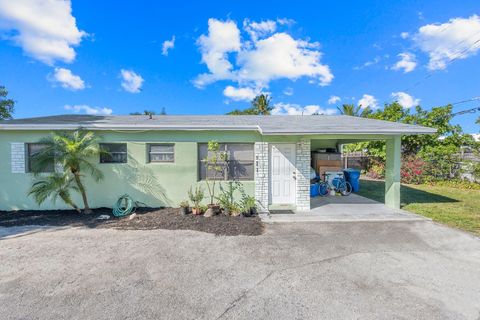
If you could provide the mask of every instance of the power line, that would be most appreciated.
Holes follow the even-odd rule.
[[[453,113],[451,115],[452,118],[458,115],[468,114],[472,114],[478,112],[480,112],[480,106],[478,107],[476,107],[468,109]]]
[[[458,101],[459,102],[450,103],[450,105],[454,105],[461,104],[469,102],[476,101],[480,100],[480,95],[479,97],[475,97],[470,99]]]

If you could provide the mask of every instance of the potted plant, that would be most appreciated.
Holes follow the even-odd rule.
[[[192,190],[192,187],[189,188],[188,194],[190,201],[193,203],[192,214],[196,215],[200,215],[201,213],[200,204],[201,202],[204,198],[204,190],[200,186],[196,186],[195,190]]]
[[[189,205],[188,201],[184,200],[185,201],[180,202],[180,214],[185,215],[189,213]]]
[[[243,216],[248,217],[249,217],[256,214],[257,213],[256,208],[256,201],[254,197],[245,195],[242,200],[242,207],[243,211],[242,212]]]

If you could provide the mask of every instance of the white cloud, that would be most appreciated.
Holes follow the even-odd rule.
[[[257,91],[251,88],[246,87],[244,88],[236,88],[232,86],[227,86],[224,90],[223,92],[224,96],[225,96],[235,101],[239,101],[243,100],[245,101],[249,101],[253,100],[258,93]]]
[[[210,72],[209,74],[201,74],[195,81],[195,85],[198,87],[202,87],[217,80],[228,79],[232,77],[231,73],[232,65],[228,59],[228,52],[237,52],[241,49],[240,32],[235,22],[231,21],[223,22],[212,18],[208,20],[208,35],[201,35],[196,43],[200,46],[200,51],[202,55],[202,62],[206,64]]]
[[[162,47],[162,55],[167,56],[168,56],[168,54],[169,50],[174,48],[175,42],[175,35],[174,37],[173,35],[171,40],[167,40],[163,42]]]
[[[139,93],[141,90],[142,85],[144,81],[144,79],[138,74],[131,70],[127,70],[123,69],[121,71],[121,76],[122,80],[121,85],[127,92],[134,93]]]
[[[253,41],[257,41],[259,37],[263,38],[264,37],[271,34],[276,31],[277,25],[276,21],[269,20],[258,22],[252,22],[248,19],[245,19],[243,25],[244,25],[244,29],[250,36]]]
[[[71,70],[63,68],[55,68],[53,75],[49,76],[48,80],[55,83],[59,83],[63,88],[73,90],[73,91],[82,90],[85,88],[85,84],[83,80],[79,76],[72,73]]]
[[[79,45],[82,39],[87,33],[78,29],[75,17],[72,16],[71,1],[41,0],[0,0],[0,29],[7,31],[9,35],[6,38],[13,41],[17,45],[21,47],[26,54],[47,64],[52,65],[58,60],[66,62],[72,62],[75,58],[76,54],[73,47]]]
[[[334,104],[342,100],[341,99],[339,96],[332,95],[328,100],[328,104]]]
[[[283,94],[287,96],[292,96],[294,93],[294,89],[291,87],[287,87],[283,90]]]
[[[477,42],[480,31],[480,17],[475,14],[468,18],[454,18],[443,24],[430,24],[420,27],[417,33],[412,38],[418,47],[423,51],[429,55],[428,69],[432,70],[438,70],[445,69],[450,61],[454,59],[464,59],[476,54],[480,48],[480,43]]]
[[[64,108],[65,110],[72,111],[75,113],[84,113],[90,115],[111,115],[113,111],[112,109],[105,107],[91,107],[87,105],[65,105]]]
[[[402,39],[406,39],[411,35],[407,32],[402,32],[400,35],[400,36]]]
[[[403,53],[398,54],[398,57],[401,59],[395,63],[391,68],[391,69],[396,70],[403,70],[404,74],[412,71],[416,68],[417,64],[415,55],[407,52],[405,52]]]
[[[410,108],[419,105],[420,101],[420,99],[416,99],[410,95],[404,92],[395,92],[390,95],[397,101],[397,102],[405,108]]]
[[[238,74],[239,81],[252,81],[261,86],[267,86],[270,81],[283,78],[294,80],[304,76],[316,81],[321,85],[329,85],[333,78],[333,75],[328,66],[320,63],[321,52],[317,50],[319,43],[312,43],[301,40],[296,40],[286,33],[277,33],[267,38],[256,41],[254,49],[241,51],[238,55],[238,63],[240,67]]]
[[[375,109],[379,107],[378,104],[377,100],[374,96],[366,94],[365,93],[359,101],[358,100],[358,105],[362,106],[361,107],[361,108],[365,108],[370,107],[371,109]]]
[[[208,34],[200,36],[197,42],[202,56],[202,62],[206,64],[209,73],[199,75],[193,83],[199,88],[219,80],[230,80],[238,83],[243,86],[257,87],[262,88],[268,87],[270,81],[283,78],[293,80],[303,77],[307,78],[322,85],[328,85],[332,81],[333,76],[328,65],[322,64],[320,60],[322,54],[319,50],[319,43],[292,38],[289,34],[283,32],[271,33],[275,30],[270,22],[265,22],[256,23],[247,21],[247,33],[255,32],[254,37],[250,36],[251,41],[241,41],[241,32],[234,21],[223,22],[215,19],[209,19],[209,27]],[[229,53],[236,53],[236,60],[229,58]]]
[[[357,70],[361,70],[367,67],[378,64],[381,60],[381,57],[379,56],[377,56],[372,60],[367,61],[360,66],[356,66],[352,69]]]
[[[310,115],[315,114],[332,115],[337,113],[337,109],[328,109],[330,108],[325,109],[317,105],[308,105],[302,108],[299,104],[281,103],[275,103],[271,114],[278,115]]]

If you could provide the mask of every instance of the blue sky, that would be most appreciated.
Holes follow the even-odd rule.
[[[225,2],[97,1],[0,0],[0,83],[9,89],[11,97],[17,101],[15,117],[25,117],[67,113],[126,114],[147,109],[159,111],[164,107],[169,114],[223,114],[235,108],[248,108],[251,97],[260,92],[268,92],[273,98],[276,113],[334,113],[336,105],[351,103],[380,107],[386,102],[398,100],[407,108],[419,102],[425,108],[480,97],[480,22],[478,1],[353,1],[337,4],[332,1],[265,3],[258,1]],[[468,115],[455,118],[467,132],[479,132],[479,126],[475,124],[476,116]],[[456,105],[454,111],[478,106],[480,100]]]

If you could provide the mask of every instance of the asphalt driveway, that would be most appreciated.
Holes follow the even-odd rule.
[[[254,237],[217,237],[202,232],[157,230],[145,231],[123,231],[99,229],[41,229],[26,235],[19,229],[0,229],[0,315],[4,319],[480,319],[480,238],[426,221],[409,222],[277,224],[267,225],[265,235]]]

